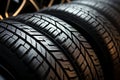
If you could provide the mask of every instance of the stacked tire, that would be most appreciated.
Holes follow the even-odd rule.
[[[33,13],[23,14],[0,21],[0,79],[3,80],[120,80],[120,37],[120,1],[116,1],[92,0],[76,0],[69,3],[57,5],[44,9],[38,12]]]

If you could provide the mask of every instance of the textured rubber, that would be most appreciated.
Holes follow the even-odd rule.
[[[119,17],[120,19],[120,14],[115,10],[116,9],[111,6],[105,3],[108,1],[101,1],[103,2],[95,1],[89,1],[85,0],[87,1],[83,0],[85,1],[77,1],[76,3],[77,3],[80,5],[84,5],[88,6],[96,10],[103,15],[108,19],[110,20],[108,21],[111,21],[118,31],[119,33],[120,31],[120,20]],[[120,55],[120,44],[118,44],[118,58],[117,65],[119,65],[114,68],[115,70],[115,80],[119,80],[120,78],[119,73],[120,75],[120,68],[119,70],[120,65],[120,61],[119,63],[120,58],[119,53]],[[115,6],[115,3],[109,1],[109,4],[112,3],[114,4],[111,4]],[[118,38],[120,37],[119,35]],[[79,2],[81,3],[79,4]]]
[[[120,22],[119,17],[120,19],[120,13],[115,10],[114,8],[107,4],[102,2],[96,1],[89,1],[85,0],[83,1],[78,1],[75,3],[80,3],[88,6],[96,10],[109,19],[109,21],[111,21],[118,30],[120,33]],[[117,7],[117,4],[116,5]]]
[[[94,1],[98,1],[99,3],[103,3],[103,2],[107,4],[116,10],[120,13],[120,7],[119,2],[118,2],[114,0],[91,0]],[[75,2],[77,1],[80,2],[80,0],[76,0],[72,1]],[[81,0],[82,1],[92,1],[90,0]],[[119,1],[120,0],[118,0],[118,1]]]
[[[30,67],[31,71],[32,71],[41,78],[39,79],[42,80],[70,80],[67,75],[68,75],[72,78],[75,80],[79,80],[73,78],[76,78],[76,74],[71,65],[69,60],[65,57],[64,53],[51,41],[45,36],[42,33],[38,32],[29,26],[26,25],[19,22],[9,20],[5,20],[5,21],[0,22],[0,42],[1,44],[6,46],[11,52],[12,50],[12,54],[10,54],[7,56],[14,54],[15,57],[19,58],[22,62],[26,64],[26,66]],[[29,78],[29,80],[40,80],[38,79],[34,79]],[[22,80],[26,80],[26,77],[25,75],[23,79],[22,77]],[[13,66],[13,67],[17,67],[21,65],[15,65],[17,66]],[[12,61],[13,64],[17,63],[14,61]],[[5,61],[9,61],[9,57],[8,59]],[[20,70],[25,68],[23,67],[24,68],[20,68]],[[22,71],[18,73],[23,73]],[[5,56],[4,53],[3,56]],[[29,77],[31,76],[29,75],[28,75]],[[19,80],[19,79],[20,78],[16,79]],[[30,72],[29,70],[28,73]],[[5,54],[7,54],[6,52]],[[11,64],[10,62],[9,64]],[[28,80],[28,77],[27,79]]]
[[[102,3],[103,3],[103,2],[107,4],[113,8],[120,13],[120,6],[118,2],[114,2],[114,0],[111,1],[107,0],[97,0]]]
[[[79,80],[104,80],[104,79],[101,67],[98,59],[94,51],[90,45],[84,37],[75,29],[74,28],[63,21],[59,19],[52,16],[47,15],[38,13],[33,13],[35,14],[22,15],[18,16],[15,18],[12,19],[15,20],[23,22],[27,24],[28,25],[33,25],[33,28],[37,29],[35,30],[40,30],[41,32],[41,30],[46,33],[50,36],[51,36],[52,39],[56,41],[55,42],[65,50],[70,53],[65,53],[73,57],[73,64],[76,64],[77,68],[76,67],[76,71],[78,71],[80,72],[77,72],[79,77],[78,76]]]
[[[114,68],[114,69],[118,69],[119,65],[119,56],[120,48],[119,44],[120,46],[120,41],[119,34],[114,26],[112,26],[112,25],[104,16],[100,15],[97,11],[92,9],[92,8],[86,6],[82,6],[75,4],[66,4],[62,5],[54,6],[53,7],[42,10],[41,12],[53,15],[58,17],[66,21],[71,24],[76,24],[84,26],[81,28],[85,28],[87,32],[93,36],[96,42],[98,41],[100,43],[96,43],[102,46],[101,44],[105,45],[104,44],[105,42],[105,44],[108,49],[106,50],[109,50],[111,58]],[[107,55],[109,54],[107,53],[104,54],[99,58],[101,62],[102,63],[106,63],[100,59],[106,59],[104,55]],[[100,36],[104,42],[103,44],[100,40],[99,40],[97,36],[94,35],[99,34],[98,36]],[[104,67],[108,66],[109,68],[109,66],[104,64]],[[106,75],[108,74],[110,74],[105,71]],[[109,75],[107,78],[111,79]],[[115,72],[116,72],[120,70],[115,70]],[[80,30],[79,28],[80,32],[83,32]],[[99,54],[98,58],[100,56]],[[83,34],[85,33],[84,31]],[[92,26],[89,26],[90,25]],[[85,27],[86,26],[88,27]],[[90,29],[87,29],[88,28]]]

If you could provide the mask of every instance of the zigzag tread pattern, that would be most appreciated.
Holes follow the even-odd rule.
[[[62,65],[63,66],[67,67],[67,71],[71,70],[73,73],[74,75],[75,73],[70,63],[60,50],[47,38],[40,33],[30,27],[18,22],[14,22],[9,20],[0,23],[1,29],[3,31],[0,31],[1,35],[0,33],[1,42],[2,42],[8,46],[8,47],[12,46],[11,50],[12,49],[16,53],[19,58],[23,58],[23,59],[32,69],[36,71],[36,73],[40,74],[41,70],[43,75],[40,76],[43,76],[45,79],[45,75],[49,73],[49,77],[50,77],[56,80],[62,79],[63,80],[68,78],[64,72],[65,68],[63,71]],[[64,64],[60,65],[61,61]],[[59,57],[54,57],[57,56],[58,56],[59,54]],[[60,75],[63,75],[61,78]],[[9,43],[9,45],[6,44]],[[18,38],[19,36],[19,40]],[[53,51],[52,49],[53,47]],[[48,77],[47,75],[46,77]]]
[[[98,76],[102,78],[102,74],[101,74],[102,72],[99,61],[96,56],[90,45],[89,45],[82,35],[70,26],[65,23],[63,23],[63,21],[56,19],[55,18],[51,16],[39,15],[39,13],[37,13],[33,15],[28,14],[27,16],[22,15],[15,18],[18,19],[16,20],[22,21],[22,20],[26,22],[27,23],[31,23],[33,25],[37,26],[42,30],[45,32],[49,33],[56,40],[60,41],[60,43],[64,46],[62,47],[66,47],[67,51],[68,49],[69,51],[74,57],[80,66],[81,69],[86,71],[82,72],[86,75],[84,76],[89,75],[89,76],[88,80],[89,79],[93,77],[94,77],[94,78]],[[85,66],[89,68],[83,69],[86,67]],[[97,75],[95,74],[94,73],[94,72],[98,74]],[[91,73],[92,75],[89,74]]]
[[[93,11],[90,11],[88,7],[86,9],[86,7],[84,8],[81,6],[74,4],[64,4],[66,5],[54,6],[48,10],[54,9],[57,10],[61,10],[66,12],[70,12],[68,13],[73,14],[80,17],[80,18],[84,19],[91,25],[96,28],[97,32],[99,32],[99,33],[103,38],[107,45],[108,49],[111,53],[112,58],[114,66],[117,67],[115,66],[119,66],[119,54],[120,46],[119,48],[120,43],[119,34],[117,31],[107,19],[103,18],[103,15],[102,18],[99,14],[99,16],[97,15],[96,17],[96,13],[98,14],[97,12],[94,14],[92,13],[96,12],[92,9],[91,10]],[[76,11],[77,9],[77,13],[73,11]],[[84,10],[87,9],[88,9],[88,11]],[[90,4],[89,1],[88,3]]]

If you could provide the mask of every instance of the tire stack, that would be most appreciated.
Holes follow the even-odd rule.
[[[120,80],[120,75],[119,77],[120,71],[120,0],[112,0],[114,1],[108,0],[75,0],[70,3],[62,4],[53,6],[34,13],[23,14],[0,21],[0,78],[4,80],[60,80]]]

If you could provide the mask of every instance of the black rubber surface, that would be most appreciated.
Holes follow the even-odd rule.
[[[77,69],[76,67],[76,71],[78,71],[80,72],[77,72],[78,74],[79,79],[86,80],[90,80],[95,79],[99,80],[99,77],[102,80],[103,80],[103,75],[101,67],[96,55],[92,48],[85,38],[76,30],[74,28],[63,21],[52,16],[50,16],[43,14],[45,15],[38,13],[33,13],[35,14],[22,15],[15,18],[14,19],[14,20],[18,20],[19,21],[24,22],[29,25],[34,25],[32,26],[36,29],[39,29],[41,32],[41,30],[43,31],[53,38],[56,42],[60,46],[65,50],[69,52],[69,54],[67,53],[68,55],[72,56],[74,62],[72,63],[75,64],[76,62]]]
[[[120,5],[109,1],[109,4],[107,4],[107,1],[101,1],[100,3],[99,1],[94,1],[92,0],[93,1],[85,0],[84,1],[82,0],[82,1],[76,1],[76,3],[78,3],[80,6],[82,4],[90,7],[98,11],[100,13],[109,19],[109,21],[111,21],[111,23],[113,23],[116,28],[120,32],[120,13],[117,11],[119,8],[118,6]],[[111,6],[111,5],[109,5],[111,3],[114,7]],[[115,6],[117,6],[116,8],[117,8],[117,10],[115,9]],[[81,4],[79,4],[80,2]],[[105,2],[106,2],[106,3]],[[118,6],[117,6],[118,5]]]
[[[89,1],[85,0],[83,1],[78,1],[74,3],[78,3],[80,5],[85,5],[90,7],[96,10],[101,14],[106,17],[110,22],[111,20],[111,22],[117,30],[119,33],[120,31],[120,13],[118,12],[119,10],[118,11],[119,5],[117,7],[117,3],[115,1],[115,4],[113,0],[113,2],[111,1],[107,2],[109,1]],[[120,78],[119,73],[120,75],[120,68],[119,70],[120,64],[119,59],[120,61],[120,56],[118,56],[117,66],[115,66],[114,70],[115,68],[115,76],[116,80],[119,80]],[[118,54],[120,54],[120,43],[118,46]],[[120,38],[120,36],[117,37]]]
[[[8,56],[14,55],[14,57],[10,57],[14,59],[11,63],[7,62],[10,64],[12,63],[15,64],[11,67],[16,68],[18,69],[14,70],[18,72],[16,73],[22,73],[21,75],[23,75],[22,80],[27,80],[25,79],[33,80],[37,80],[39,79],[31,78],[31,75],[29,75],[30,71],[33,71],[33,73],[30,73],[35,75],[35,73],[39,76],[41,80],[48,80],[52,79],[59,80],[65,80],[63,79],[70,80],[66,78],[68,77],[67,76],[65,72],[69,71],[75,75],[71,75],[72,76],[76,75],[71,65],[69,60],[67,60],[67,59],[59,48],[45,36],[39,32],[38,32],[29,26],[26,25],[19,22],[8,20],[0,22],[0,43],[6,47],[7,47],[9,51],[12,51],[12,53],[9,53]],[[22,64],[18,65],[16,63],[17,57]],[[8,53],[6,52],[5,53],[2,57],[7,61],[9,61],[9,58],[4,58],[4,56]],[[27,71],[29,72],[24,71],[23,71],[25,67],[26,69],[26,67],[31,69]],[[26,66],[20,67],[18,67],[24,65],[25,62]],[[19,76],[18,79],[20,78]],[[23,70],[21,70],[22,68]],[[26,72],[24,73],[22,72]],[[28,76],[26,76],[27,74]],[[64,76],[61,76],[62,75]],[[26,78],[27,77],[29,78]]]
[[[120,80],[120,75],[119,77],[120,71],[120,0],[73,0],[71,3],[56,5],[52,7],[46,8],[39,12],[24,14],[13,17],[6,19],[0,21],[0,80],[57,80]]]
[[[109,51],[109,55],[108,52],[104,52],[102,52],[104,53],[99,55],[97,52],[97,54],[100,60],[104,67],[107,67],[104,70],[106,74],[107,75],[109,76],[107,78],[112,79],[109,75],[110,75],[111,72],[108,72],[113,70],[109,68],[108,68],[110,64],[109,63],[110,60],[109,59],[110,57],[108,56],[111,56],[111,59],[113,64],[111,66],[113,65],[114,69],[117,69],[118,69],[119,65],[119,54],[120,46],[119,48],[120,43],[120,39],[119,34],[117,31],[117,29],[112,26],[112,25],[105,17],[101,15],[91,8],[89,10],[89,7],[85,7],[85,6],[83,7],[79,5],[75,4],[65,4],[63,5],[53,6],[53,7],[46,9],[42,10],[41,12],[48,14],[50,14],[58,17],[73,25],[76,24],[79,26],[79,31],[82,32],[80,29],[80,27],[84,28],[88,34],[92,36],[96,42],[99,42],[97,43],[90,43],[92,44],[101,46],[102,50],[105,50],[103,47],[107,47],[106,51],[108,50]],[[108,62],[103,59],[107,59],[109,60]],[[103,38],[100,40],[99,37]],[[104,40],[104,42],[100,41],[102,40]],[[85,32],[82,33],[85,34]],[[89,38],[88,42],[90,40]],[[118,70],[114,71],[116,72]],[[78,29],[77,27],[76,29]],[[102,55],[104,56],[101,56]]]

